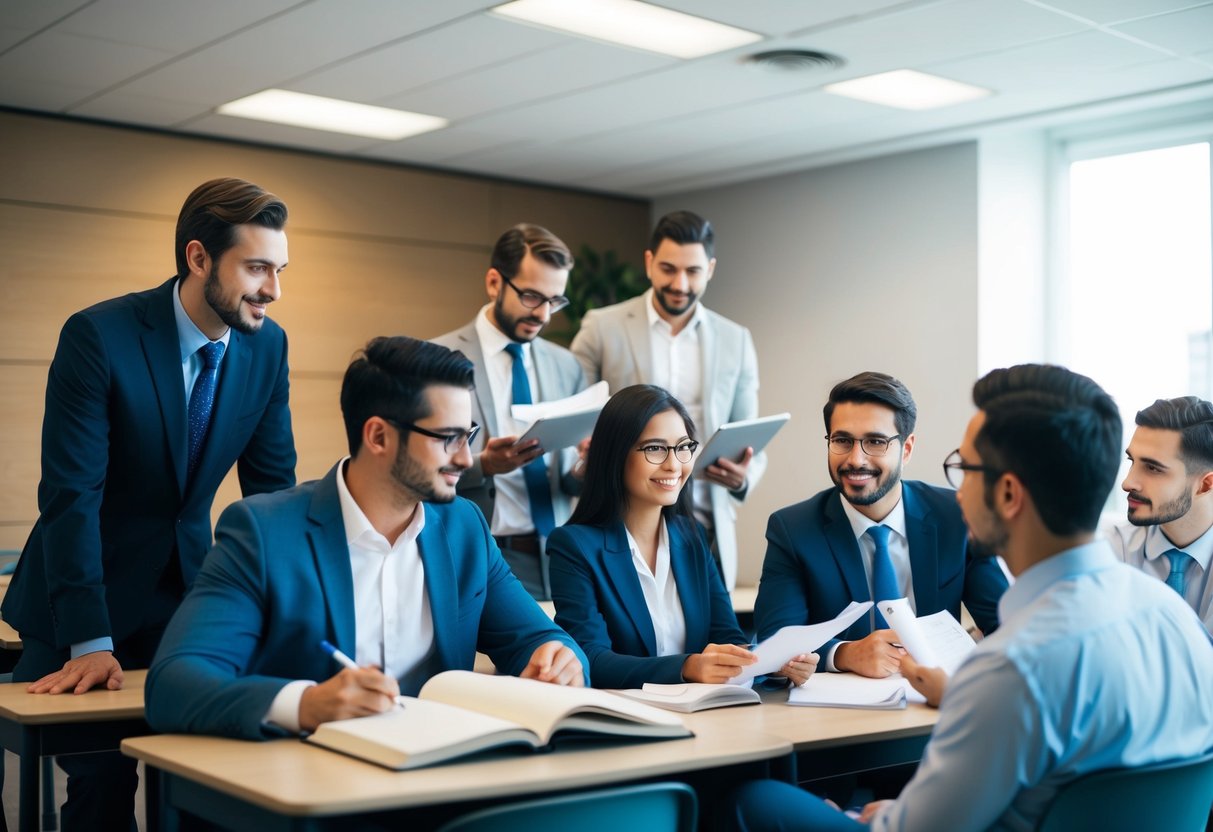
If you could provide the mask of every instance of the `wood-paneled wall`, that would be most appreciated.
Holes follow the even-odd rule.
[[[353,352],[375,335],[400,333],[428,339],[465,323],[486,300],[483,280],[492,243],[507,227],[522,220],[547,226],[576,251],[583,242],[640,264],[649,224],[649,203],[428,171],[0,111],[0,549],[20,549],[37,515],[36,495],[46,375],[62,324],[70,314],[100,300],[156,286],[175,272],[173,237],[176,216],[186,195],[199,183],[218,176],[241,176],[281,196],[287,204],[290,266],[283,276],[282,297],[269,311],[291,338],[291,401],[301,480],[321,476],[345,451],[338,399],[341,376]],[[232,476],[216,498],[216,512],[240,495]]]

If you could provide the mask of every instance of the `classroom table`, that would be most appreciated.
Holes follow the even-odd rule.
[[[36,832],[39,826],[39,794],[42,787],[40,757],[118,749],[123,738],[149,733],[149,729],[143,717],[144,709],[143,692],[146,670],[129,670],[124,672],[124,688],[118,691],[94,690],[82,695],[63,694],[54,696],[28,694],[26,683],[0,684],[0,746],[20,757],[19,812],[19,827],[22,832]]]

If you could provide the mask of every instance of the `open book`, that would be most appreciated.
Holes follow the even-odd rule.
[[[736,705],[759,704],[761,700],[758,693],[751,688],[726,684],[691,683],[671,684],[646,683],[639,689],[614,690],[613,693],[665,709],[685,713]]]
[[[895,630],[902,645],[915,661],[924,666],[943,668],[949,675],[953,675],[977,644],[948,610],[917,618],[904,597],[896,600],[880,601],[878,607],[890,627]]]
[[[548,745],[558,732],[641,738],[672,738],[693,736],[676,715],[596,689],[567,687],[507,676],[495,676],[458,670],[442,672],[429,680],[416,697],[401,697],[402,704],[384,714],[324,723],[306,741],[396,770],[420,767],[495,747],[518,744],[538,748]]]

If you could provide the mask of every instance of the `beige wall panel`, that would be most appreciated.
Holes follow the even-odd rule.
[[[620,258],[639,267],[643,265],[643,251],[647,240],[650,218],[650,204],[641,201],[566,192],[554,192],[529,186],[501,184],[498,188],[497,205],[494,218],[502,231],[515,223],[525,221],[545,226],[571,246],[575,255],[582,243],[587,243],[599,251],[614,250]]]
[[[29,365],[0,363],[0,549],[20,549],[37,516],[36,490],[40,475],[41,422],[48,365],[33,364]]]

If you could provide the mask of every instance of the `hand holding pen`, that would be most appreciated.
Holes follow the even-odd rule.
[[[373,666],[360,667],[346,655],[327,642],[321,642],[321,648],[343,667],[339,672],[325,681],[306,689],[301,697],[299,709],[300,727],[306,731],[312,731],[323,722],[382,713],[395,706],[400,693],[397,681]]]

